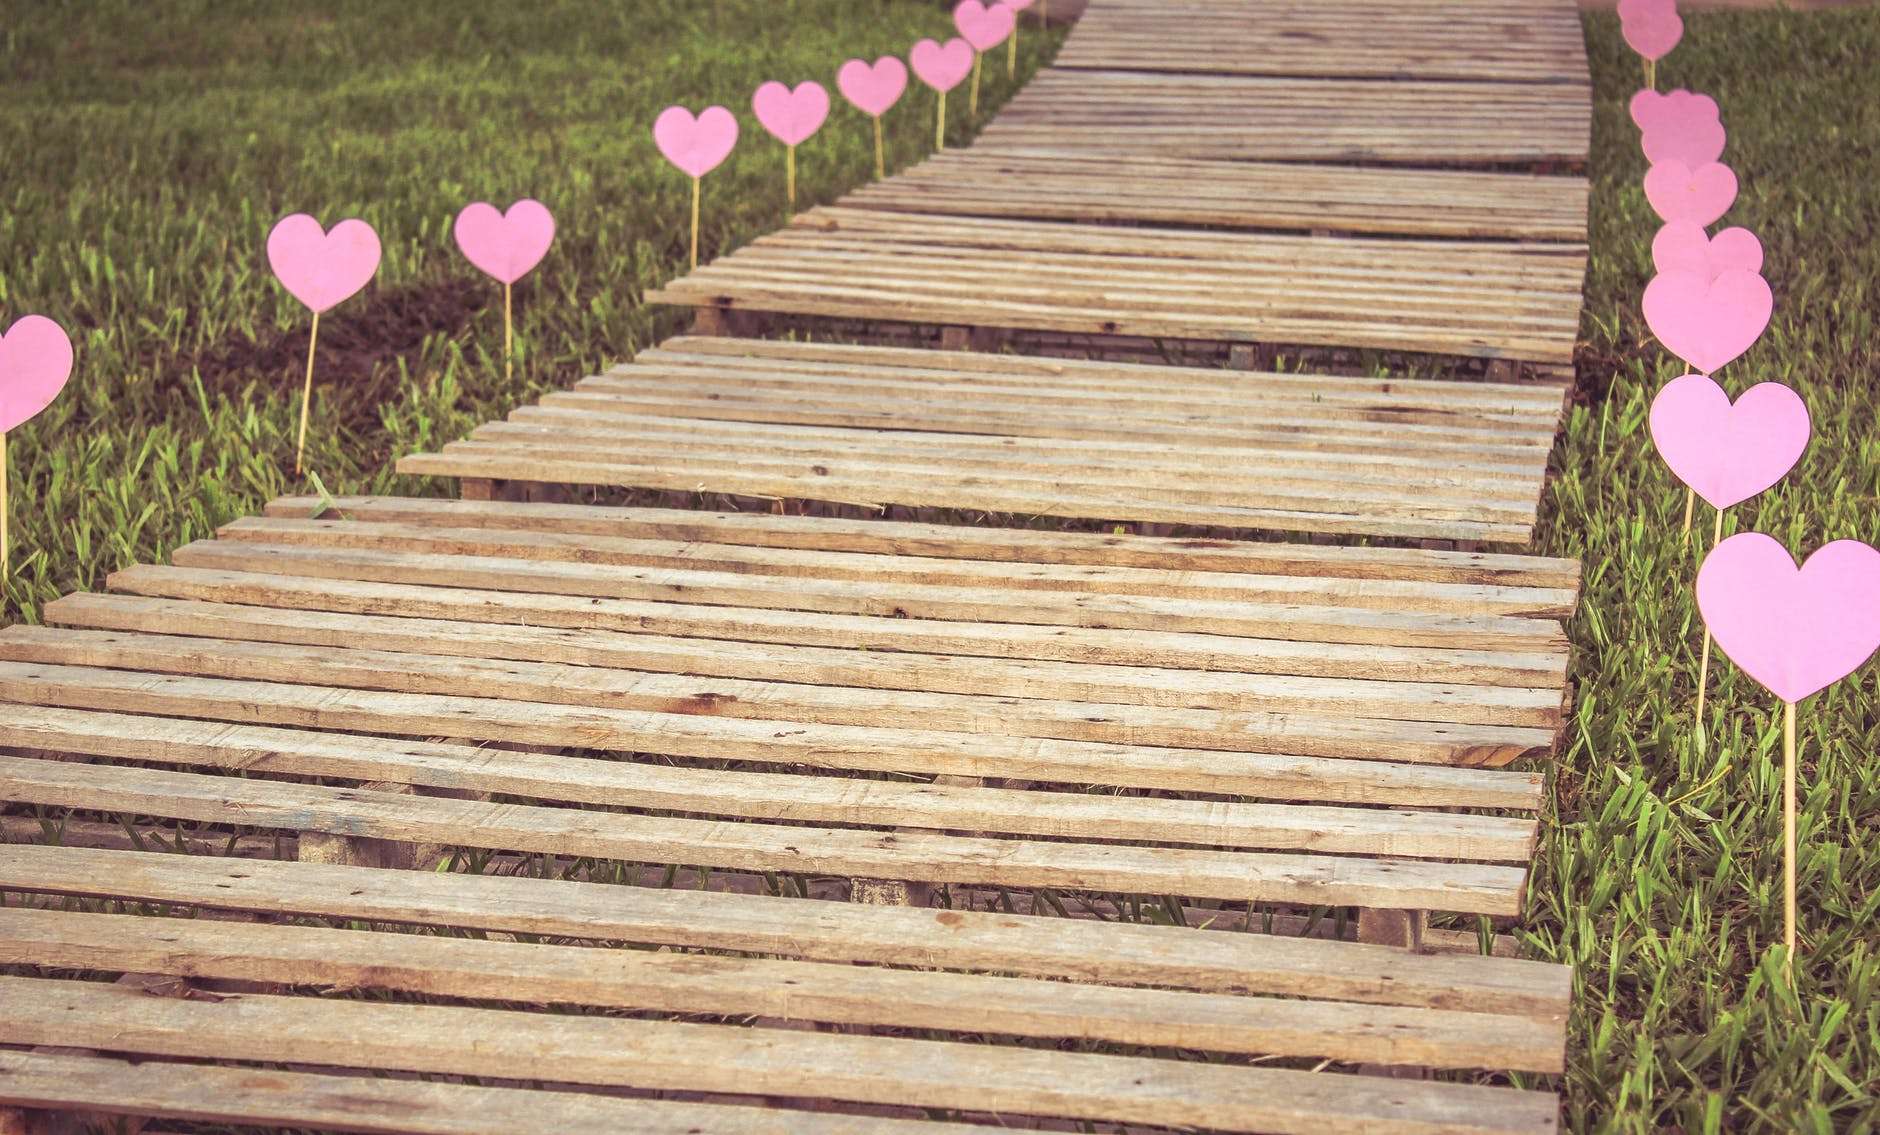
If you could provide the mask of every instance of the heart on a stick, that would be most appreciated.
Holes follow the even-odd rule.
[[[653,127],[654,139],[660,151],[673,165],[694,178],[701,177],[721,164],[732,151],[738,138],[739,130],[735,116],[723,106],[710,106],[696,116],[684,106],[671,106],[658,115]]]
[[[1687,125],[1700,125],[1707,122],[1720,122],[1719,106],[1711,96],[1692,92],[1683,88],[1661,93],[1647,87],[1635,93],[1628,106],[1631,119],[1641,131],[1650,131],[1662,126]]]
[[[1642,131],[1641,146],[1648,161],[1654,164],[1676,160],[1694,168],[1716,162],[1722,154],[1726,143],[1726,132],[1720,121],[1679,120],[1658,123]]]
[[[1739,533],[1721,542],[1706,557],[1697,575],[1696,592],[1699,609],[1720,650],[1745,672],[1791,705],[1830,685],[1862,666],[1880,644],[1880,552],[1857,540],[1836,540],[1817,549],[1799,569],[1783,544],[1762,533]]]
[[[326,232],[315,218],[304,213],[285,217],[272,228],[267,241],[267,255],[273,272],[285,289],[318,315],[360,291],[373,278],[381,258],[381,242],[370,225],[360,219],[345,219]]]
[[[30,314],[17,319],[0,338],[0,433],[11,431],[46,408],[67,383],[73,364],[73,348],[68,336],[58,323],[44,316]]]
[[[962,0],[953,10],[954,23],[961,35],[975,51],[984,52],[1003,42],[1015,28],[1016,12],[1001,1],[988,5],[979,0]]]
[[[909,62],[915,74],[927,85],[937,91],[946,92],[958,85],[971,71],[975,55],[972,46],[963,39],[954,37],[943,45],[931,39],[924,39],[915,44],[910,53]]]
[[[1658,272],[1689,271],[1703,275],[1707,280],[1713,280],[1724,271],[1736,270],[1759,273],[1763,264],[1763,249],[1755,235],[1745,228],[1735,227],[1722,230],[1713,236],[1708,235],[1702,226],[1690,221],[1670,221],[1660,228],[1652,243],[1653,264]]]
[[[879,117],[892,107],[905,91],[908,75],[906,65],[896,56],[881,56],[872,65],[861,59],[851,59],[838,70],[837,87],[847,100],[869,116]]]
[[[1652,402],[1649,421],[1651,435],[1658,452],[1675,475],[1714,508],[1724,509],[1756,496],[1780,481],[1800,458],[1810,439],[1810,419],[1805,405],[1794,391],[1778,382],[1755,384],[1733,403],[1721,386],[1704,374],[1688,374],[1665,385]]]
[[[466,206],[457,216],[453,230],[456,241],[467,259],[476,267],[503,284],[512,284],[533,269],[542,259],[552,244],[555,233],[555,223],[548,209],[533,198],[514,202],[505,213],[484,202],[476,202]]]
[[[1689,220],[1705,227],[1721,218],[1734,202],[1738,188],[1737,177],[1727,166],[1714,162],[1694,168],[1681,161],[1669,160],[1651,166],[1644,178],[1644,192],[1651,207],[1663,221]]]
[[[752,101],[753,109],[761,125],[774,137],[788,146],[798,145],[814,135],[826,119],[830,103],[826,89],[814,81],[803,81],[793,89],[780,82],[770,80],[756,89]]]
[[[1709,280],[1699,273],[1684,271],[1660,273],[1647,285],[1642,302],[1644,316],[1654,335],[1667,350],[1701,373],[1712,374],[1748,350],[1766,329],[1773,310],[1773,297],[1767,282],[1759,275],[1739,270],[1728,270]]]

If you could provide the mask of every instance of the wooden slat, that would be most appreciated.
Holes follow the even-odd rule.
[[[1495,1014],[1151,990],[781,960],[591,948],[171,918],[0,908],[0,964],[164,974],[196,979],[253,981],[479,1000],[497,988],[508,1002],[731,1016],[1099,1042],[1236,1054],[1300,1056],[1443,1068],[1494,1067],[1543,1072],[1561,1071],[1565,1022]]]
[[[1306,1134],[1333,1122],[1355,1132],[1553,1131],[1557,1104],[1551,1095],[1470,1085],[1318,1075],[1306,1072],[952,1043],[468,1008],[247,994],[213,1001],[155,997],[104,983],[0,977],[8,1012],[0,1020],[0,1040],[15,1044],[93,1047],[170,1057],[212,1057],[309,1063],[342,1060],[347,1066],[687,1091],[796,1094],[813,1087],[819,1096],[860,1103],[1060,1116],[1102,1122],[1170,1123]]]
[[[1081,153],[1075,146],[1036,145],[946,150],[889,179],[865,185],[844,199],[846,204],[878,210],[1109,223],[1260,228],[1468,238],[1510,237],[1571,242],[1585,241],[1588,186],[1585,178],[1457,170],[1386,169],[1141,155],[1125,163]]]
[[[354,688],[521,699],[536,704],[732,717],[783,722],[865,725],[890,724],[903,728],[987,732],[999,729],[1098,741],[1124,734],[1137,743],[1178,744],[1188,741],[1225,749],[1250,735],[1261,716],[1296,721],[1302,734],[1337,735],[1346,731],[1409,736],[1469,728],[1549,739],[1561,720],[1559,690],[1248,676],[1232,710],[1049,698],[903,691],[612,670],[590,666],[227,639],[21,626],[0,632],[0,657],[16,661],[87,665],[283,682],[309,681]]]
[[[757,820],[866,824],[1068,838],[1182,843],[1240,848],[1521,862],[1532,853],[1533,820],[1427,812],[1198,801],[1069,792],[1028,791],[772,773],[751,773],[523,753],[466,745],[325,734],[194,720],[15,706],[0,723],[0,745],[152,762],[199,770],[343,778],[362,782],[407,784],[448,791],[518,796],[564,804],[635,808]]]
[[[501,876],[414,873],[320,864],[0,844],[0,889],[139,902],[174,903],[243,911],[740,952],[821,961],[973,970],[1121,986],[1149,986],[1222,994],[1266,994],[1559,1019],[1566,1012],[1571,970],[1566,966],[1507,958],[1421,953],[1341,941],[983,912],[859,906],[828,901]]]
[[[581,1092],[535,1090],[157,1060],[0,1050],[0,1104],[201,1122],[306,1127],[327,1131],[439,1135],[735,1135],[986,1135],[997,1127],[698,1103],[616,1098]]]
[[[649,863],[685,863],[742,870],[1216,898],[1225,900],[1446,910],[1469,914],[1512,915],[1521,911],[1525,870],[1491,865],[984,838],[777,824],[745,824],[485,802],[129,768],[114,769],[107,778],[83,764],[0,756],[0,799],[58,808],[88,808],[210,823],[251,825],[407,842]]]
[[[1538,774],[1279,755],[1026,738],[997,732],[983,734],[810,724],[781,728],[775,723],[727,718],[582,709],[496,699],[345,690],[321,686],[187,677],[32,663],[0,663],[0,701],[16,704],[194,717],[219,721],[386,733],[412,737],[443,735],[500,743],[559,746],[830,769],[983,777],[1239,795],[1282,800],[1536,809],[1542,780]],[[1492,751],[1463,754],[1464,763],[1508,759]]]
[[[1419,601],[1439,598],[1464,610],[1563,618],[1571,614],[1580,582],[1579,561],[1554,557],[1407,548],[1290,544],[816,517],[587,505],[352,495],[338,498],[282,497],[268,503],[267,516],[312,517],[329,507],[355,518],[454,527],[491,527],[574,534],[712,542],[748,546],[982,560],[999,563],[1148,568],[1184,573],[1236,573],[1317,577],[1330,580],[1401,581],[1515,590],[1481,597],[1495,606],[1478,605],[1475,591],[1419,591]],[[738,349],[762,342],[741,339]]]

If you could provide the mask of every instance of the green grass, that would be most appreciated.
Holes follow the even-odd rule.
[[[63,322],[78,348],[74,381],[51,409],[10,438],[15,549],[0,621],[33,620],[40,605],[135,560],[149,561],[284,492],[314,490],[291,472],[309,314],[274,283],[263,253],[268,228],[287,212],[363,217],[379,230],[386,254],[374,285],[323,317],[308,465],[330,492],[442,490],[389,472],[395,456],[455,439],[476,424],[678,329],[678,313],[642,307],[640,296],[684,269],[691,182],[659,158],[649,130],[664,105],[722,103],[739,115],[742,138],[732,158],[704,181],[703,258],[776,228],[784,219],[784,148],[757,127],[748,98],[762,80],[817,78],[835,102],[823,131],[799,148],[799,208],[829,201],[873,176],[869,120],[834,93],[834,72],[846,58],[905,52],[918,38],[953,35],[948,7],[930,0],[568,0],[539,4],[346,1],[244,6],[242,18],[216,0],[103,0],[61,8],[58,18],[0,21],[0,326],[31,310]],[[515,383],[502,382],[500,288],[463,261],[448,233],[457,209],[478,198],[504,206],[522,195],[542,199],[559,217],[558,241],[542,265],[515,289],[521,360]],[[916,81],[885,118],[891,170],[917,161],[933,147],[934,95]],[[1020,82],[1062,39],[1026,21],[1020,35]],[[1000,50],[985,69],[982,118],[1012,92]],[[953,140],[968,137],[964,87],[947,100]]]
[[[830,78],[842,58],[897,50],[947,28],[945,7],[929,0],[636,0],[630,5],[485,6],[329,4],[317,18],[274,7],[242,21],[210,3],[145,6],[101,0],[47,20],[9,21],[1,51],[0,319],[40,310],[73,327],[81,355],[74,388],[12,444],[16,553],[3,616],[32,619],[45,600],[198,536],[297,484],[289,474],[306,316],[271,283],[260,248],[269,224],[286,211],[366,216],[386,239],[386,264],[373,288],[326,319],[310,461],[332,492],[437,489],[388,472],[392,456],[440,442],[673,329],[638,296],[680,268],[688,185],[653,153],[647,129],[666,101],[721,101],[739,112],[747,133],[731,163],[706,183],[706,252],[737,245],[781,222],[782,148],[757,135],[745,100],[762,78]],[[1769,952],[1782,933],[1775,703],[1722,663],[1701,730],[1690,714],[1699,630],[1688,594],[1697,554],[1676,533],[1683,498],[1651,451],[1643,421],[1655,386],[1682,370],[1649,345],[1637,313],[1654,225],[1638,185],[1644,168],[1624,106],[1639,77],[1609,14],[1588,17],[1597,92],[1592,256],[1581,372],[1586,388],[1563,433],[1537,550],[1584,558],[1586,599],[1572,626],[1578,694],[1572,738],[1559,763],[1524,935],[1535,953],[1575,964],[1579,985],[1564,1098],[1573,1131],[1874,1131],[1880,1083],[1880,674],[1874,667],[1803,706],[1803,953],[1791,997]],[[1727,528],[1768,530],[1802,552],[1838,536],[1880,541],[1880,387],[1874,334],[1880,287],[1880,10],[1833,14],[1694,14],[1660,81],[1710,91],[1721,103],[1744,193],[1728,218],[1762,236],[1778,309],[1765,341],[1723,375],[1733,390],[1767,378],[1792,383],[1809,402],[1818,436],[1799,469],[1764,499],[1733,511]],[[467,199],[543,198],[562,222],[557,248],[517,293],[523,356],[516,383],[500,380],[500,296],[454,252],[447,225]],[[866,120],[842,105],[800,156],[804,203],[828,200],[872,172]],[[889,116],[893,165],[907,165],[931,144],[931,96],[917,90]],[[989,106],[1007,94],[1002,67],[990,67]],[[1027,29],[1025,68],[1051,46]]]
[[[1587,576],[1581,613],[1572,623],[1578,690],[1572,740],[1552,784],[1557,808],[1535,876],[1529,935],[1542,954],[1576,965],[1578,988],[1566,1097],[1574,1131],[1873,1131],[1880,1061],[1880,666],[1802,704],[1800,904],[1803,947],[1793,997],[1779,977],[1782,928],[1779,710],[1774,698],[1726,663],[1712,668],[1713,692],[1702,723],[1692,720],[1700,632],[1689,585],[1712,519],[1701,506],[1694,548],[1678,536],[1684,497],[1652,450],[1645,424],[1652,393],[1684,369],[1649,344],[1638,310],[1656,224],[1639,187],[1645,166],[1624,104],[1641,79],[1610,14],[1588,19],[1596,92],[1591,252],[1581,372],[1590,389],[1565,428],[1539,550],[1582,558]],[[1802,554],[1833,538],[1880,539],[1880,340],[1875,340],[1880,281],[1880,9],[1832,14],[1724,13],[1688,15],[1685,42],[1660,65],[1660,87],[1685,86],[1715,95],[1731,138],[1724,158],[1739,174],[1743,191],[1724,223],[1746,225],[1762,238],[1777,306],[1764,341],[1719,376],[1733,394],[1764,379],[1790,383],[1809,405],[1816,436],[1795,472],[1762,499],[1729,511],[1724,531],[1765,530]]]

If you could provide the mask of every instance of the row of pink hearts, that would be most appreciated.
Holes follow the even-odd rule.
[[[1004,0],[987,5],[978,0],[961,0],[952,13],[960,35],[943,43],[924,38],[911,48],[908,59],[917,77],[938,92],[950,91],[969,75],[978,55],[997,46],[1015,31],[1018,10],[1030,7],[1034,0]],[[709,106],[695,115],[685,106],[666,107],[654,122],[653,135],[662,154],[681,171],[697,179],[714,169],[729,156],[739,137],[736,117],[723,106]],[[831,107],[828,92],[819,82],[805,81],[793,88],[771,80],[758,87],[752,98],[753,111],[762,127],[785,146],[795,146],[811,138],[823,124]],[[909,68],[896,56],[882,56],[872,64],[862,59],[850,59],[837,70],[837,88],[859,111],[879,118],[899,100],[906,88]]]
[[[326,311],[361,290],[375,274],[381,258],[381,243],[374,229],[363,220],[346,219],[326,231],[311,215],[295,214],[282,219],[271,229],[266,246],[271,269],[286,290],[315,313]],[[23,316],[0,336],[0,433],[12,430],[47,407],[68,382],[74,361],[70,337],[54,320],[35,314]],[[452,227],[457,244],[470,263],[508,287],[539,264],[554,240],[555,222],[547,207],[531,199],[522,199],[503,212],[482,201],[465,206]]]
[[[1664,223],[1651,244],[1655,274],[1641,301],[1647,323],[1663,347],[1697,370],[1665,385],[1653,400],[1649,423],[1654,445],[1675,476],[1718,511],[1763,493],[1791,472],[1809,443],[1812,423],[1799,394],[1778,382],[1757,383],[1734,402],[1710,375],[1748,350],[1768,327],[1774,298],[1762,272],[1764,251],[1754,234],[1740,227],[1705,233],[1733,204],[1739,188],[1735,174],[1719,161],[1727,138],[1715,99],[1683,90],[1662,94],[1647,88],[1633,97],[1629,109],[1650,166],[1643,183],[1648,202]],[[1827,687],[1861,667],[1880,646],[1880,551],[1858,540],[1834,540],[1815,551],[1799,568],[1789,550],[1769,535],[1746,531],[1722,541],[1706,555],[1695,582],[1699,610],[1718,646],[1739,668],[1791,705]],[[1683,34],[1673,0],[1625,0],[1619,6],[1626,42],[1650,61],[1664,56]]]

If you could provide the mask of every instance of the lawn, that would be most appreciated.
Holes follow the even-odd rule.
[[[782,221],[782,147],[756,133],[747,97],[761,79],[832,78],[836,64],[947,33],[946,7],[928,0],[641,0],[619,5],[323,4],[319,16],[278,4],[236,21],[223,5],[96,0],[50,20],[11,22],[0,46],[0,150],[11,158],[0,204],[0,319],[40,310],[75,330],[79,377],[54,408],[12,439],[16,555],[0,621],[34,618],[40,604],[134,560],[151,560],[300,483],[289,474],[307,316],[271,282],[261,249],[269,225],[287,211],[368,218],[383,235],[387,258],[375,285],[325,318],[309,463],[330,492],[423,490],[389,472],[395,454],[438,444],[675,329],[638,297],[682,266],[689,184],[656,157],[647,130],[666,102],[725,102],[746,127],[737,155],[705,185],[705,255],[739,244]],[[1578,696],[1523,933],[1534,953],[1575,964],[1580,988],[1563,1096],[1573,1131],[1874,1131],[1880,1093],[1880,672],[1873,668],[1803,706],[1803,952],[1792,997],[1767,951],[1782,936],[1775,702],[1722,663],[1704,722],[1691,720],[1698,635],[1688,589],[1697,553],[1677,532],[1683,498],[1652,453],[1643,423],[1653,390],[1681,370],[1649,344],[1637,312],[1655,226],[1638,185],[1644,168],[1624,106],[1640,75],[1606,13],[1587,17],[1597,90],[1592,246],[1579,397],[1562,437],[1536,551],[1584,558],[1587,594],[1573,625]],[[1791,382],[1810,405],[1818,437],[1794,475],[1760,501],[1733,510],[1725,530],[1761,528],[1803,552],[1838,536],[1880,541],[1880,380],[1874,332],[1880,285],[1880,9],[1827,14],[1729,13],[1690,15],[1685,43],[1660,67],[1661,84],[1706,89],[1720,101],[1743,194],[1726,220],[1760,233],[1778,309],[1768,336],[1723,376],[1734,391],[1763,378]],[[557,247],[516,293],[523,358],[514,384],[501,381],[499,291],[464,264],[447,237],[450,219],[466,200],[546,200],[562,222]],[[873,173],[867,120],[842,104],[799,156],[803,204],[826,201]],[[932,95],[916,89],[889,115],[890,165],[905,166],[932,145]],[[1020,77],[1053,46],[1027,26]],[[988,109],[1010,92],[1000,65],[988,69]],[[952,99],[956,138],[967,136],[960,97]]]

